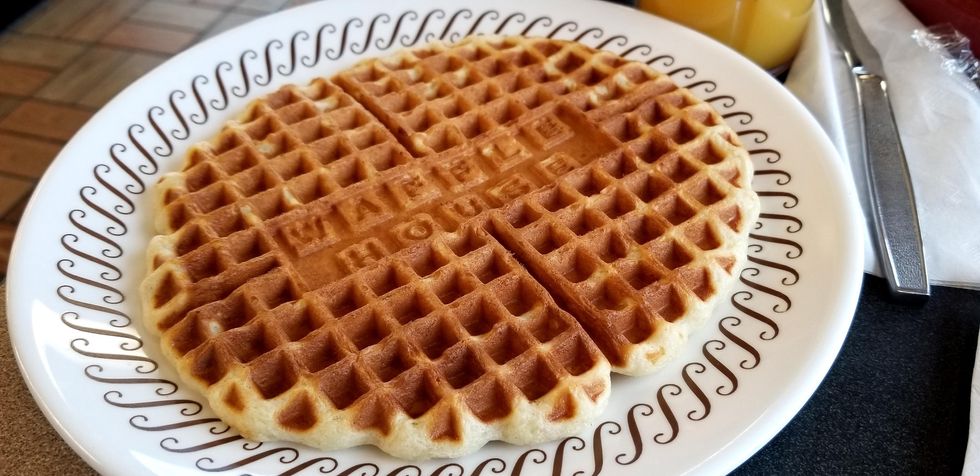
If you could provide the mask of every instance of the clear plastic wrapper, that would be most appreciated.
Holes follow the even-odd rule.
[[[975,89],[980,88],[980,61],[972,53],[969,39],[949,24],[941,24],[933,26],[914,30],[912,36],[919,45],[937,53],[942,56],[942,66],[944,70],[952,75],[964,75],[973,85]]]

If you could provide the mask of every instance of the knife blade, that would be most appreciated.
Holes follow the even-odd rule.
[[[929,296],[930,289],[913,189],[904,151],[888,95],[888,86],[881,57],[861,28],[847,0],[823,0],[823,12],[825,21],[834,32],[838,44],[852,73],[861,118],[859,122],[862,147],[868,180],[869,200],[876,236],[876,242],[881,265],[893,296],[900,298],[922,299]]]

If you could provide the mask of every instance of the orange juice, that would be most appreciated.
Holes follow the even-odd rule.
[[[688,26],[711,36],[739,51],[764,68],[773,71],[783,68],[789,63],[797,51],[808,21],[813,0],[638,0],[639,8]]]

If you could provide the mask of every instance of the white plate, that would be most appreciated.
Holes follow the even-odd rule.
[[[309,5],[264,18],[201,44],[162,65],[111,101],[69,142],[42,181],[21,222],[8,272],[9,323],[16,353],[34,397],[58,431],[97,470],[112,474],[176,474],[186,472],[439,475],[482,474],[578,474],[721,473],[733,469],[775,435],[804,404],[827,372],[842,343],[855,307],[861,278],[861,224],[852,185],[827,138],[804,108],[762,70],[705,37],[645,14],[602,2],[496,0],[492,9],[475,0],[358,2],[351,0]],[[532,448],[496,443],[460,460],[411,463],[394,460],[369,447],[327,453],[286,444],[247,442],[216,420],[199,396],[183,389],[152,338],[141,340],[137,286],[144,272],[144,247],[151,233],[147,188],[162,171],[177,169],[187,145],[210,136],[247,101],[289,82],[303,83],[318,75],[327,75],[362,58],[439,38],[454,40],[470,32],[494,32],[571,38],[652,64],[719,108],[750,150],[758,172],[753,184],[762,197],[762,218],[752,233],[749,267],[711,325],[694,335],[685,352],[663,371],[649,378],[616,378],[609,408],[593,429],[577,437]]]

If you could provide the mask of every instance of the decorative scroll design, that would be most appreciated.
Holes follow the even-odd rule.
[[[722,87],[713,80],[699,78],[697,68],[680,64],[653,45],[632,42],[628,37],[574,21],[488,9],[480,12],[465,8],[449,12],[439,9],[349,19],[292,34],[237,53],[206,71],[193,73],[186,86],[163,94],[158,105],[145,110],[145,121],[128,125],[108,148],[106,159],[91,169],[92,183],[77,190],[83,203],[66,214],[72,230],[60,237],[64,252],[55,265],[65,281],[55,291],[71,309],[62,313],[61,322],[79,335],[70,342],[71,350],[93,361],[81,371],[91,380],[109,387],[102,399],[114,407],[137,410],[172,406],[181,416],[167,420],[139,412],[128,419],[132,428],[161,435],[160,448],[176,454],[194,454],[196,468],[206,472],[244,471],[255,464],[272,464],[284,476],[311,470],[337,476],[382,474],[382,468],[373,463],[344,462],[287,445],[269,449],[260,443],[243,442],[234,460],[222,460],[207,451],[243,441],[218,419],[201,415],[205,407],[200,402],[182,397],[175,382],[153,377],[159,364],[145,355],[130,318],[123,310],[125,296],[115,285],[126,272],[113,262],[125,254],[118,240],[129,233],[137,197],[197,127],[218,119],[236,98],[247,98],[255,87],[267,86],[300,70],[373,49],[382,51],[438,39],[454,41],[468,34],[501,33],[573,39],[658,68],[714,106],[735,129],[743,142],[752,144],[749,154],[756,162],[757,176],[773,177],[760,193],[764,209],[750,237],[750,257],[739,279],[741,285],[729,298],[736,312],[717,321],[718,336],[701,344],[701,358],[683,365],[679,375],[621,414],[597,425],[590,440],[572,436],[553,445],[528,449],[511,462],[495,457],[477,461],[470,467],[448,462],[428,472],[415,464],[398,467],[385,474],[447,476],[537,472],[550,462],[551,474],[562,475],[571,451],[591,453],[592,466],[571,471],[575,476],[593,475],[638,463],[651,442],[663,446],[675,441],[688,425],[703,421],[710,415],[717,400],[737,393],[741,374],[759,368],[764,358],[763,345],[779,336],[778,315],[792,308],[791,288],[802,278],[792,262],[805,252],[799,241],[786,237],[801,232],[805,223],[793,213],[800,199],[788,189],[792,176],[785,170],[775,168],[783,154],[766,145],[771,136],[764,129],[750,128],[756,116],[736,108],[738,99],[728,94],[714,94]],[[107,361],[129,366],[129,376],[107,375]],[[212,436],[210,440],[183,444],[184,430]],[[95,349],[90,338],[117,342],[111,353]],[[631,450],[609,456],[605,449],[614,441]],[[152,390],[153,398],[131,397],[135,388]],[[780,247],[775,258],[758,256],[768,247]],[[779,280],[760,280],[763,274],[775,274]],[[765,328],[754,335],[748,323]],[[723,385],[705,386],[721,377]],[[778,231],[763,233],[764,225]]]

